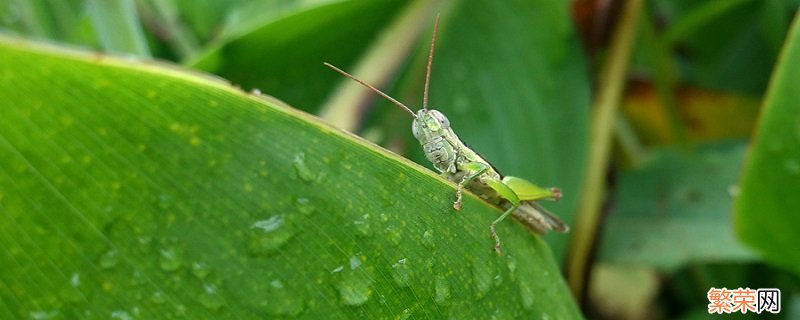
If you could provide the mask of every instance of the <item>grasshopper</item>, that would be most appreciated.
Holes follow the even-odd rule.
[[[550,230],[565,232],[569,230],[568,225],[534,201],[546,199],[558,201],[562,192],[557,188],[543,188],[521,178],[501,175],[493,165],[459,139],[451,127],[448,118],[438,110],[428,109],[428,97],[431,68],[439,20],[437,16],[433,32],[428,60],[423,99],[423,106],[415,113],[410,108],[371,85],[326,62],[324,65],[362,85],[380,95],[410,114],[413,118],[412,129],[413,136],[420,142],[426,157],[447,180],[457,184],[456,199],[452,205],[457,212],[462,206],[462,190],[466,188],[488,202],[506,211],[490,224],[490,238],[494,239],[496,252],[501,253],[501,241],[495,230],[495,225],[511,215],[537,234],[543,234]]]

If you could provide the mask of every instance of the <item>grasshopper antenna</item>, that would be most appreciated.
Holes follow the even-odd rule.
[[[402,108],[409,113],[412,117],[416,118],[415,114],[410,108],[371,85],[361,80],[338,68],[326,62],[322,63],[328,67],[348,78],[349,78],[370,89],[376,93],[382,96],[396,105]]]
[[[423,96],[423,110],[427,111],[428,101],[430,76],[431,72],[432,60],[434,55],[434,51],[440,15],[438,13],[435,21],[429,56],[427,67],[425,83],[424,91]]]

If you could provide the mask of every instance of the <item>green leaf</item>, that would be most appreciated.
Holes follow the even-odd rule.
[[[142,57],[150,57],[150,52],[140,23],[137,11],[133,0],[90,0],[86,2],[87,10],[100,41],[102,47],[105,52],[117,54],[130,54]]]
[[[217,74],[248,89],[257,88],[264,92],[269,92],[298,108],[305,110],[315,110],[322,102],[339,76],[322,65],[323,61],[338,61],[351,62],[358,57],[357,53],[372,40],[382,25],[391,20],[391,13],[398,10],[400,1],[338,1],[332,3],[298,8],[298,11],[267,19],[263,26],[211,48],[204,54],[189,62],[189,66]],[[352,23],[356,18],[359,23]]]
[[[646,265],[672,271],[692,261],[737,261],[753,259],[753,254],[741,245],[734,236],[731,214],[733,200],[729,190],[735,185],[744,154],[744,146],[739,144],[705,147],[692,154],[681,153],[674,150],[663,150],[653,155],[649,162],[639,169],[623,172],[620,178],[617,200],[607,222],[600,248],[600,259],[613,263]]]
[[[735,218],[737,232],[743,241],[757,250],[769,261],[800,274],[800,253],[797,249],[797,227],[800,223],[800,184],[800,115],[800,93],[797,89],[797,83],[800,83],[800,19],[796,16],[793,26],[785,43],[781,58],[775,68],[764,104],[762,113],[752,150],[746,162],[741,181],[741,196],[737,199]]]
[[[463,211],[453,212],[454,187],[423,168],[267,98],[244,93],[216,80],[164,66],[124,62],[103,56],[68,53],[4,38],[0,43],[0,96],[5,103],[0,110],[0,266],[0,318],[9,319],[34,317],[249,318],[292,316],[307,318],[346,318],[417,317],[577,318],[581,317],[547,246],[517,223],[507,222],[498,226],[507,255],[495,255],[487,226],[501,212],[470,195],[465,198]]]
[[[767,84],[771,70],[776,60],[780,44],[788,25],[786,18],[796,11],[796,6],[783,0],[767,1],[740,0],[726,1],[658,0],[652,2],[654,7],[661,9],[656,15],[666,20],[668,28],[664,35],[668,45],[683,54],[677,56],[681,63],[682,76],[687,83],[718,90],[742,92],[754,95],[762,94]]]

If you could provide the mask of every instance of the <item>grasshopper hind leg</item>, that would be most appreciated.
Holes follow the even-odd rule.
[[[500,222],[504,220],[507,216],[514,212],[520,205],[514,205],[507,210],[499,217],[493,221],[490,225],[490,238],[495,240],[495,250],[498,254],[502,254],[501,245],[501,241],[495,230],[495,225]]]

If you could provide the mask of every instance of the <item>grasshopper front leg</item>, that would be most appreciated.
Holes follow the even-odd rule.
[[[462,207],[462,194],[463,188],[465,184],[470,182],[479,176],[484,173],[489,169],[489,165],[479,162],[471,162],[463,165],[461,169],[466,170],[471,173],[466,174],[457,185],[456,200],[453,204],[454,210],[460,210]]]

